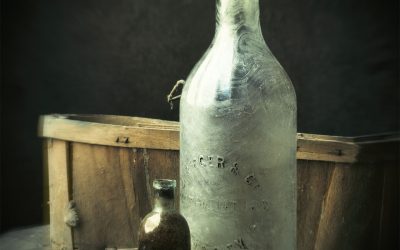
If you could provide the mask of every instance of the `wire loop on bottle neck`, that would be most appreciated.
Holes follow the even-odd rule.
[[[173,95],[177,92],[179,86],[183,86],[185,83],[185,81],[183,80],[178,80],[175,84],[170,92],[167,96],[167,101],[170,105],[172,111],[173,107],[173,101],[180,99],[181,95],[182,94],[177,95]]]

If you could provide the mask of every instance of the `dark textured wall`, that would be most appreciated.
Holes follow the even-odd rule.
[[[187,76],[190,70],[208,46],[212,38],[214,30],[214,0],[79,0],[61,1],[39,0],[2,0],[1,5],[1,72],[1,230],[19,226],[40,223],[42,214],[42,173],[41,144],[36,135],[38,115],[46,113],[97,113],[152,117],[178,120],[178,110],[171,111],[164,98],[174,82]],[[357,135],[397,130],[399,105],[398,64],[398,1],[354,0],[319,1],[301,0],[260,0],[262,26],[265,39],[292,79],[298,95],[299,121],[299,131],[304,132],[341,135]]]

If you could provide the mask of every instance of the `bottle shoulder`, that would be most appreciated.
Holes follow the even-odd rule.
[[[289,77],[281,65],[266,45],[262,36],[256,36],[246,33],[244,33],[232,42],[232,38],[225,43],[223,39],[215,41],[192,71],[187,79],[185,86],[183,90],[181,103],[188,102],[195,106],[216,106],[216,103],[227,106],[238,105],[247,105],[254,106],[255,103],[278,98],[284,99],[292,109],[295,109],[296,97],[294,88]]]
[[[269,84],[292,85],[288,76],[283,68],[266,44],[262,36],[244,32],[237,37],[233,38],[225,38],[215,39],[211,45],[190,73],[187,79],[186,86],[199,85],[210,85],[210,84],[223,86],[245,84],[251,84],[258,87],[264,84]]]
[[[158,227],[158,225],[163,224],[173,224],[176,226],[188,227],[187,221],[186,220],[178,211],[174,210],[167,210],[165,211],[153,211],[147,214],[144,218],[141,223],[141,228],[143,228],[147,226],[153,226]]]

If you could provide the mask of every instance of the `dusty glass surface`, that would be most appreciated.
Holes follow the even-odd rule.
[[[139,250],[191,250],[190,241],[190,232],[186,220],[175,208],[175,194],[176,180],[158,179],[153,182],[155,196],[154,209],[145,217],[141,223],[139,231]]]
[[[183,90],[180,109],[181,135],[180,171],[181,175],[181,211],[189,223],[192,236],[192,249],[277,249],[288,250],[296,248],[296,97],[291,81],[264,41],[259,24],[259,0],[218,0],[217,5],[217,23],[215,36],[209,49],[191,72]]]

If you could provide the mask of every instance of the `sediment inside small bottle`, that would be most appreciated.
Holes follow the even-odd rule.
[[[146,219],[142,222],[139,233],[139,250],[190,250],[190,235],[188,225],[186,221],[180,214],[175,211],[169,211],[165,212],[160,212],[160,221],[157,227],[150,231],[146,233],[145,227]],[[154,216],[156,213],[153,212],[145,218],[150,218],[150,216]]]

